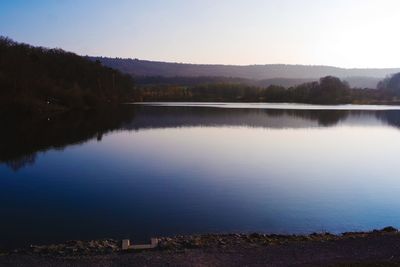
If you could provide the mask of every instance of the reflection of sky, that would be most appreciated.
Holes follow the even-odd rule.
[[[368,222],[358,222],[359,216],[365,216],[364,212],[371,212],[371,207],[375,212],[400,204],[396,199],[396,195],[400,192],[395,184],[397,179],[396,156],[400,144],[398,130],[387,128],[347,127],[339,127],[334,129],[274,130],[239,128],[203,128],[175,129],[140,132],[133,135],[121,135],[116,143],[108,143],[118,147],[118,153],[124,153],[123,157],[128,165],[133,151],[137,151],[144,163],[151,162],[152,166],[158,166],[179,183],[183,172],[188,179],[195,179],[205,187],[214,187],[222,191],[232,193],[243,201],[252,203],[249,210],[262,208],[268,202],[275,202],[281,212],[287,209],[295,213],[299,223],[294,230],[306,231],[315,226],[301,225],[301,215],[310,212],[332,231],[342,228],[363,226],[369,228]],[[348,213],[348,219],[330,218],[329,214],[335,213]],[[259,209],[256,216],[262,216]]]
[[[333,127],[283,129],[215,126],[151,129],[140,131],[119,131],[104,136],[101,142],[93,140],[82,145],[71,146],[62,151],[51,151],[39,155],[35,164],[15,172],[0,165],[0,207],[5,215],[0,223],[0,234],[8,238],[18,230],[25,239],[40,240],[112,237],[121,238],[129,236],[140,238],[156,235],[216,231],[241,231],[294,232],[365,230],[389,225],[398,226],[400,216],[396,211],[400,209],[397,157],[400,146],[400,133],[398,129],[382,125],[344,124]]]

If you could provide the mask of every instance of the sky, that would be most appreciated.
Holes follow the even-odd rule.
[[[371,68],[400,67],[399,0],[197,0],[15,0],[0,0],[0,34],[21,42],[48,47],[57,47],[83,55],[135,58],[162,61],[207,64],[231,64],[238,65],[261,64],[287,64],[326,65],[350,68],[356,67]]]

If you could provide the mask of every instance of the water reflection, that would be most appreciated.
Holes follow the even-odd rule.
[[[130,238],[145,241],[148,237],[189,233],[257,231],[279,233],[301,233],[325,230],[335,232],[381,228],[388,225],[399,227],[400,192],[399,173],[396,162],[400,144],[400,111],[292,110],[198,107],[124,106],[117,109],[67,113],[50,118],[5,118],[1,119],[0,170],[0,247],[59,242],[71,239]]]
[[[400,110],[331,110],[255,109],[225,108],[182,106],[131,106],[127,105],[118,108],[64,113],[50,118],[45,117],[18,118],[6,116],[0,118],[4,129],[0,133],[0,162],[5,164],[15,171],[27,166],[34,164],[38,153],[52,149],[61,150],[70,145],[81,144],[89,140],[94,139],[101,141],[103,135],[111,131],[120,130],[132,130],[139,131],[145,129],[188,127],[217,127],[221,126],[238,127],[257,127],[275,129],[296,128],[330,127],[340,125],[367,126],[380,125],[387,125],[400,128]]]
[[[70,145],[74,145],[83,143],[91,139],[96,139],[100,141],[105,133],[118,129],[125,123],[132,121],[134,116],[134,109],[128,108],[116,108],[112,109],[92,110],[84,112],[75,111],[59,114],[52,117],[34,116],[27,118],[4,116],[0,119],[3,126],[0,132],[0,161],[6,164],[15,171],[25,166],[34,164],[38,152],[43,152],[50,149],[61,150]]]

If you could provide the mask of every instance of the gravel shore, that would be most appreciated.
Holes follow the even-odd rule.
[[[32,246],[26,249],[0,252],[0,267],[25,266],[59,266],[63,267],[78,266],[108,267],[115,266],[400,266],[400,233],[392,227],[370,232],[354,232],[337,235],[326,233],[319,233],[308,235],[267,235],[255,233],[251,234],[226,234],[222,235],[214,234],[160,238],[158,248],[140,251],[136,250],[121,251],[121,241],[113,240],[79,241],[70,241],[63,244],[43,246]]]

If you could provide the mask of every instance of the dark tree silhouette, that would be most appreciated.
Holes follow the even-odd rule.
[[[386,90],[389,91],[398,96],[400,95],[400,73],[397,73],[389,77],[378,83],[378,89],[382,90]]]
[[[134,92],[133,80],[129,75],[125,75],[116,70],[103,66],[98,62],[94,62],[75,54],[58,49],[50,49],[32,46],[15,42],[5,37],[0,37],[0,105],[2,109],[34,111],[93,107],[109,103],[118,103],[132,99]]]
[[[216,77],[175,77],[171,78],[159,77],[141,78],[142,84],[136,86],[131,75],[123,74],[116,70],[103,66],[102,58],[83,57],[58,49],[50,49],[18,43],[4,37],[0,37],[0,110],[10,110],[24,112],[90,108],[129,101],[218,101],[241,102],[292,102],[316,104],[342,104],[346,103],[367,104],[398,104],[400,93],[400,74],[396,74],[380,82],[378,90],[364,89],[351,89],[347,83],[333,76],[325,76],[318,81],[302,83],[296,86],[286,87],[271,85],[267,87],[260,85],[249,85],[245,79]]]

